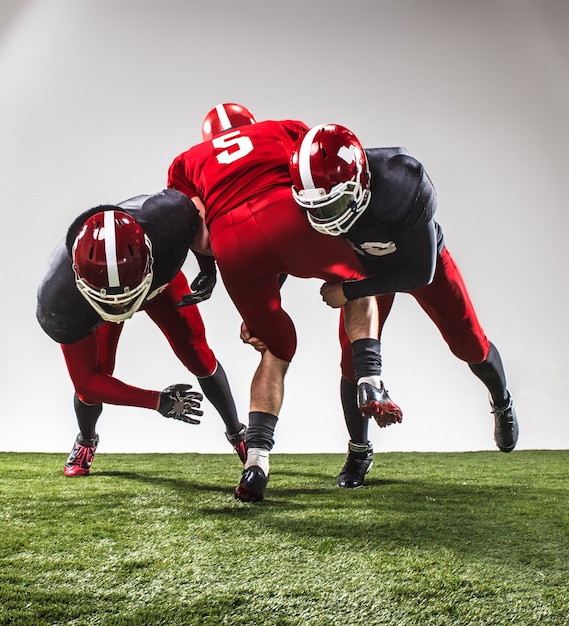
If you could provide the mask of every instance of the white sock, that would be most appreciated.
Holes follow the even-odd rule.
[[[357,382],[358,385],[362,383],[368,383],[377,388],[380,389],[382,384],[381,377],[378,375],[371,375],[373,376],[369,376],[361,377]]]
[[[252,466],[257,466],[261,468],[267,477],[269,474],[269,451],[265,449],[257,448],[248,448],[247,453],[247,460],[244,467],[247,469]]]

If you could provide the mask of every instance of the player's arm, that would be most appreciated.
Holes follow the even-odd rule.
[[[193,187],[187,181],[182,160],[178,156],[169,167],[167,188],[178,190],[190,197],[200,214],[200,223],[198,231],[190,243],[191,248],[201,270],[191,284],[192,293],[184,295],[177,306],[186,306],[196,304],[209,298],[216,283],[216,269],[215,260],[211,253],[209,242],[209,233],[205,220],[205,206]]]
[[[97,356],[99,348],[96,334],[92,333],[83,339],[71,344],[65,344],[61,346],[72,382],[77,393],[93,401],[119,405],[136,406],[144,408],[155,409],[159,399],[159,392],[133,387],[108,374],[100,372],[97,366]]]
[[[173,385],[162,391],[148,390],[129,385],[109,374],[101,372],[97,365],[97,359],[99,348],[97,336],[93,333],[83,339],[72,344],[62,344],[62,349],[68,370],[76,392],[81,396],[87,398],[94,403],[103,403],[146,408],[159,411],[162,415],[194,424],[200,423],[190,416],[194,415],[200,416],[204,413],[200,409],[200,403],[203,398],[202,394],[190,391],[192,385]]]
[[[434,220],[430,219],[426,222],[418,221],[410,228],[402,233],[395,241],[400,263],[383,271],[379,271],[370,277],[357,281],[349,281],[342,283],[342,289],[347,301],[370,295],[381,295],[399,292],[411,291],[429,284],[432,280],[436,264],[437,246],[437,238]]]
[[[183,295],[177,306],[185,306],[197,304],[210,298],[216,283],[217,275],[216,264],[209,245],[209,232],[205,220],[205,207],[202,201],[197,195],[191,198],[200,215],[200,225],[196,234],[192,240],[191,244],[191,248],[197,260],[200,271],[191,284],[191,293]]]
[[[205,256],[212,256],[209,238],[209,232],[205,220],[205,207],[201,199],[197,196],[193,196],[191,199],[193,203],[198,210],[200,218],[198,229],[190,244],[191,249],[196,253]]]

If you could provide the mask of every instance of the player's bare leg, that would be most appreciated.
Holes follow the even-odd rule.
[[[346,331],[351,342],[365,338],[377,338],[379,329],[379,312],[376,298],[371,296],[346,302],[344,306],[344,322]]]
[[[284,379],[289,363],[274,356],[267,348],[262,353],[261,361],[252,380],[249,422],[246,437],[248,444],[247,459],[239,484],[235,490],[235,498],[242,501],[251,502],[263,500],[265,488],[269,479],[269,453],[274,444],[273,434],[284,397]]]
[[[357,385],[357,402],[362,415],[374,418],[380,427],[402,422],[402,412],[398,405],[392,401],[381,379],[381,362],[380,343],[377,338],[379,333],[379,314],[376,297],[368,297],[346,302],[344,306],[344,316],[346,332],[352,343],[352,347]]]

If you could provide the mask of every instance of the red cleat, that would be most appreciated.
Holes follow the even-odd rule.
[[[89,444],[79,435],[78,435],[64,468],[64,475],[69,477],[84,476],[89,475],[91,466],[99,441],[99,437],[97,434],[94,440],[90,440]]]
[[[247,457],[247,446],[245,437],[246,435],[246,426],[243,425],[241,429],[238,433],[231,435],[226,432],[226,437],[229,442],[233,447],[234,451],[239,457],[242,463],[245,464]]]

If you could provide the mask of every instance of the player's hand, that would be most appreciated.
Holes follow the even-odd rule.
[[[209,299],[216,284],[217,273],[214,267],[214,269],[207,272],[201,270],[191,284],[192,293],[183,295],[181,300],[177,303],[179,307],[197,304],[206,300]]]
[[[190,416],[194,415],[202,416],[203,412],[200,408],[200,404],[204,397],[201,393],[191,391],[192,386],[188,384],[174,384],[163,390],[160,394],[159,406],[157,410],[165,417],[183,421],[190,424],[200,424],[200,421]]]
[[[254,347],[258,351],[262,353],[267,350],[267,345],[262,341],[256,337],[252,337],[250,332],[244,321],[242,322],[240,332],[240,337],[243,342],[248,344]]]
[[[343,290],[342,283],[324,283],[321,288],[320,291],[323,301],[329,306],[333,308],[339,308],[345,305],[348,301],[344,294]]]

